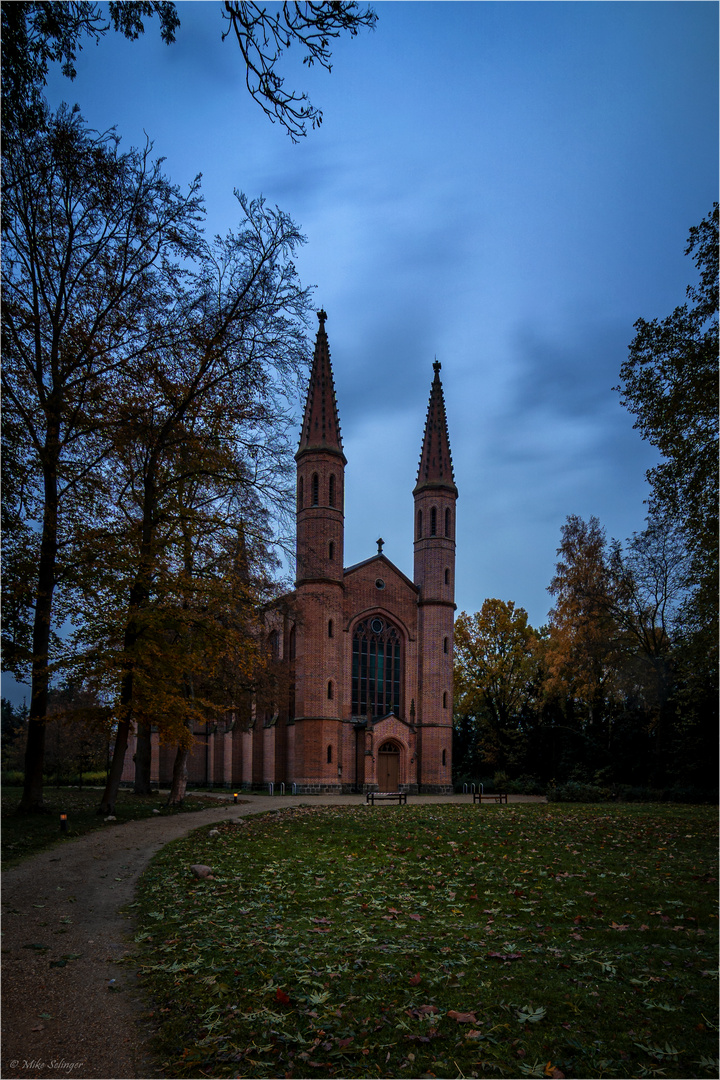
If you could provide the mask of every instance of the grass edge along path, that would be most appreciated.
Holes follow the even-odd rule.
[[[161,851],[139,881],[136,906],[141,981],[153,997],[159,1049],[167,1074],[179,1077],[455,1077],[460,1076],[717,1077],[717,815],[715,807],[523,805],[479,808],[470,806],[304,807],[197,830]],[[188,869],[195,862],[213,867],[213,878],[197,881]]]
[[[7,869],[42,851],[99,829],[107,829],[125,822],[159,816],[166,817],[218,807],[218,799],[190,793],[179,808],[165,806],[167,794],[157,793],[139,797],[127,789],[119,790],[114,816],[100,815],[96,812],[103,789],[84,788],[80,789],[47,787],[45,794],[45,811],[38,813],[22,814],[17,811],[21,791],[7,787],[2,794],[2,870]],[[67,814],[66,831],[60,832],[60,814]]]

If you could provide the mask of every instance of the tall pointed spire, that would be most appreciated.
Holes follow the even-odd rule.
[[[299,448],[296,454],[296,460],[309,450],[324,450],[336,453],[344,459],[327,335],[325,329],[326,313],[322,309],[317,313],[319,323],[301,433]]]
[[[413,495],[425,488],[445,488],[457,495],[457,490],[454,478],[443,392],[439,374],[442,365],[436,360],[433,365],[434,377],[431,389],[416,486]]]

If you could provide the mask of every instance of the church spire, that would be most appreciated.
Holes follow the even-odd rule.
[[[431,389],[417,481],[413,495],[427,488],[445,488],[457,495],[457,490],[454,479],[443,392],[439,374],[442,365],[436,360],[433,365],[434,377]]]
[[[296,454],[296,460],[309,451],[323,450],[338,454],[345,461],[339,424],[327,335],[325,330],[326,312],[321,309],[317,314],[319,323],[301,433],[299,448]]]

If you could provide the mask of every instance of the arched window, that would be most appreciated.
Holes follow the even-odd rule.
[[[431,507],[430,531],[430,535],[434,537],[437,533],[437,511],[436,507]]]
[[[271,657],[274,659],[279,659],[279,636],[277,630],[273,630],[268,637],[268,645]]]
[[[443,709],[447,709],[447,693],[446,690],[443,694],[442,701],[442,705]]]
[[[333,637],[333,621],[331,618],[328,622],[328,637],[331,638]]]
[[[449,646],[448,641],[448,637],[444,637],[443,642],[443,651],[446,655],[448,652],[448,648]]]
[[[327,763],[332,763],[332,745],[329,744],[327,747]]]
[[[418,510],[417,515],[417,539],[421,539],[423,534],[422,529],[423,522],[422,521],[422,510]]]
[[[328,495],[328,504],[331,508],[335,506],[335,477],[332,473],[329,478]]]
[[[357,623],[353,634],[352,651],[352,716],[382,717],[391,713],[400,716],[402,665],[402,636],[397,628],[380,616],[372,616]]]
[[[450,573],[449,568],[445,568],[444,575],[444,583],[449,586],[450,580]]]
[[[328,557],[329,561],[334,561],[334,542],[330,541],[328,545]]]
[[[333,683],[331,679],[327,685],[327,696],[328,700],[333,700]]]
[[[446,767],[446,751],[447,750],[443,749],[442,754],[442,765]]]
[[[290,660],[294,660],[296,656],[296,631],[294,625],[290,630],[288,642],[288,654]]]
[[[304,492],[304,486],[303,477],[300,477],[298,483],[298,510],[303,510]]]
[[[445,513],[445,537],[450,538],[451,534],[451,512],[449,508],[446,508]]]
[[[313,473],[311,481],[311,487],[312,491],[311,498],[311,505],[315,506],[319,505],[319,477],[317,473]]]

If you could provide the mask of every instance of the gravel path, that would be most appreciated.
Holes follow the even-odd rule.
[[[320,796],[293,798],[243,795],[244,804],[221,801],[216,809],[136,821],[94,832],[50,849],[2,873],[3,948],[2,1078],[48,1078],[71,1077],[98,1080],[146,1080],[163,1075],[149,1048],[151,1032],[143,1018],[143,1001],[135,986],[133,965],[118,965],[117,960],[132,949],[132,921],[120,910],[133,900],[135,884],[153,855],[168,842],[202,825],[297,805],[363,804],[363,796]],[[412,803],[468,802],[468,797],[412,797]],[[512,801],[545,801],[540,799],[510,797]]]

